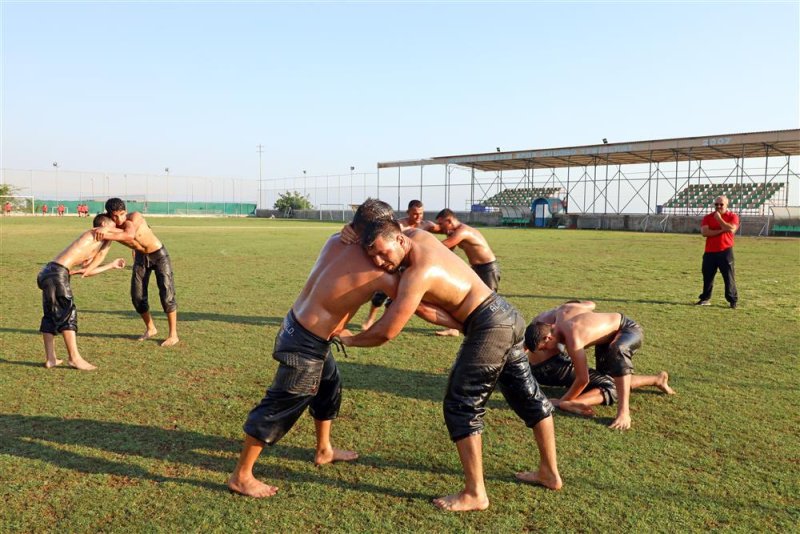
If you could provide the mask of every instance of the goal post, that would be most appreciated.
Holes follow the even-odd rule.
[[[7,214],[7,203],[11,206],[10,214],[19,213],[35,215],[35,200],[34,196],[22,195],[0,195],[0,216],[3,216]]]
[[[354,211],[350,204],[319,204],[319,221],[335,221],[348,222],[352,219],[352,215]]]

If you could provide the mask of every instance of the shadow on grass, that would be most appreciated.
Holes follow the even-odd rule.
[[[241,448],[241,441],[184,430],[172,430],[157,427],[82,419],[66,419],[47,416],[27,416],[15,414],[0,414],[0,449],[6,455],[46,462],[58,467],[88,474],[106,474],[160,482],[169,482],[193,485],[216,491],[228,491],[224,482],[235,465],[235,459]],[[363,482],[350,484],[341,480],[321,475],[324,469],[308,473],[281,466],[270,466],[267,481],[322,484],[338,490],[345,486],[353,490],[414,499],[430,499],[430,495],[403,491],[394,487],[384,487]],[[220,484],[191,478],[167,476],[153,472],[135,463],[97,457],[97,451],[90,456],[65,449],[72,447],[84,447],[114,456],[152,459],[161,462],[178,463],[221,473]],[[315,449],[276,445],[274,455],[281,459],[312,462]],[[392,463],[377,457],[369,457],[368,465],[397,467]],[[430,469],[403,463],[397,466],[425,471]],[[225,457],[208,454],[202,451],[224,452]],[[256,476],[263,476],[256,466]]]
[[[178,309],[178,322],[205,321],[214,321],[241,324],[250,324],[262,326],[281,326],[284,317],[269,317],[237,315],[202,312],[186,311]],[[80,310],[81,313],[100,314],[104,314],[130,318],[139,318],[139,314],[132,310]]]
[[[528,298],[551,299],[559,299],[565,301],[577,299],[584,300],[589,300],[597,302],[634,302],[644,304],[675,305],[681,305],[694,307],[694,303],[689,299],[677,301],[639,299],[615,298],[592,296],[585,296],[577,297],[573,295],[568,296],[562,295],[548,295],[526,294],[511,294],[503,292],[501,296],[511,298]]]
[[[16,365],[30,367],[39,367],[44,368],[44,360],[39,363],[35,363],[30,361],[18,361],[8,360],[4,358],[0,358],[0,364],[12,365]]]
[[[337,364],[343,376],[343,385],[345,389],[366,390],[390,394],[396,396],[437,403],[442,403],[446,392],[448,377],[446,373],[438,374],[412,370],[392,368],[383,366],[354,362],[337,356]],[[511,409],[497,387],[485,407],[491,409]]]
[[[118,338],[127,339],[139,336],[132,336],[128,334],[116,334],[100,333],[82,332],[77,333],[79,338],[91,337],[106,338]],[[2,327],[4,328],[0,328],[0,332],[5,332],[25,334],[41,335],[41,331],[34,329],[8,328]]]

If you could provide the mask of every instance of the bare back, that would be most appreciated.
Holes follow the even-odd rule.
[[[575,316],[571,319],[556,325],[557,336],[562,336],[567,349],[574,348],[583,348],[610,342],[620,328],[621,314],[617,313],[603,313],[587,312]]]
[[[94,234],[92,230],[88,230],[82,234],[60,253],[53,261],[69,269],[70,268],[94,257],[102,248],[110,246],[110,242],[95,240]]]
[[[439,306],[459,322],[464,322],[471,312],[493,293],[481,280],[475,272],[445,247],[441,247],[441,242],[429,233],[421,230],[405,231],[413,245],[407,256],[408,265],[402,277],[398,290],[399,296],[395,303],[399,302],[403,297],[404,289],[410,289],[412,294],[423,292],[414,297]],[[392,312],[390,307],[386,313]]]
[[[297,319],[307,330],[324,339],[328,339],[344,326],[361,305],[368,301],[376,291],[382,291],[392,296],[396,292],[398,277],[376,267],[359,246],[344,245],[337,234],[328,239],[308,277],[305,285],[292,307]]]
[[[139,252],[148,253],[156,252],[164,246],[154,234],[141,213],[137,212],[127,214],[125,222],[122,227],[125,231],[132,225],[134,232],[134,236],[132,240],[121,241],[119,242]]]
[[[471,265],[479,265],[492,262],[496,260],[496,258],[488,243],[481,233],[474,228],[462,223],[442,242],[449,248],[456,246],[462,249],[466,255],[468,260]]]

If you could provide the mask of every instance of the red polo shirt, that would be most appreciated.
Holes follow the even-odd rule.
[[[734,232],[725,232],[718,235],[706,238],[705,252],[720,252],[734,246]],[[721,227],[713,212],[702,218],[701,226],[706,226],[712,230],[720,230]],[[726,223],[736,225],[738,230],[739,222],[739,216],[729,210],[722,214],[722,218]]]

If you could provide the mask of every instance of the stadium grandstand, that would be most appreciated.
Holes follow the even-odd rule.
[[[593,145],[456,155],[378,163],[378,187],[393,189],[392,180],[384,178],[387,168],[398,172],[396,191],[399,206],[402,169],[419,168],[443,167],[444,206],[454,205],[452,189],[469,190],[467,204],[469,212],[503,211],[502,220],[508,219],[507,214],[528,213],[533,224],[537,206],[548,208],[553,217],[559,212],[561,221],[574,227],[597,228],[648,228],[650,217],[658,217],[658,226],[669,232],[670,218],[695,217],[709,211],[713,198],[723,193],[729,197],[731,207],[742,215],[767,219],[773,208],[800,205],[800,177],[795,156],[800,155],[800,129],[612,143],[604,142]],[[460,183],[454,181],[453,174],[459,172],[469,172],[469,179]],[[686,228],[696,228],[694,221],[680,223]]]

